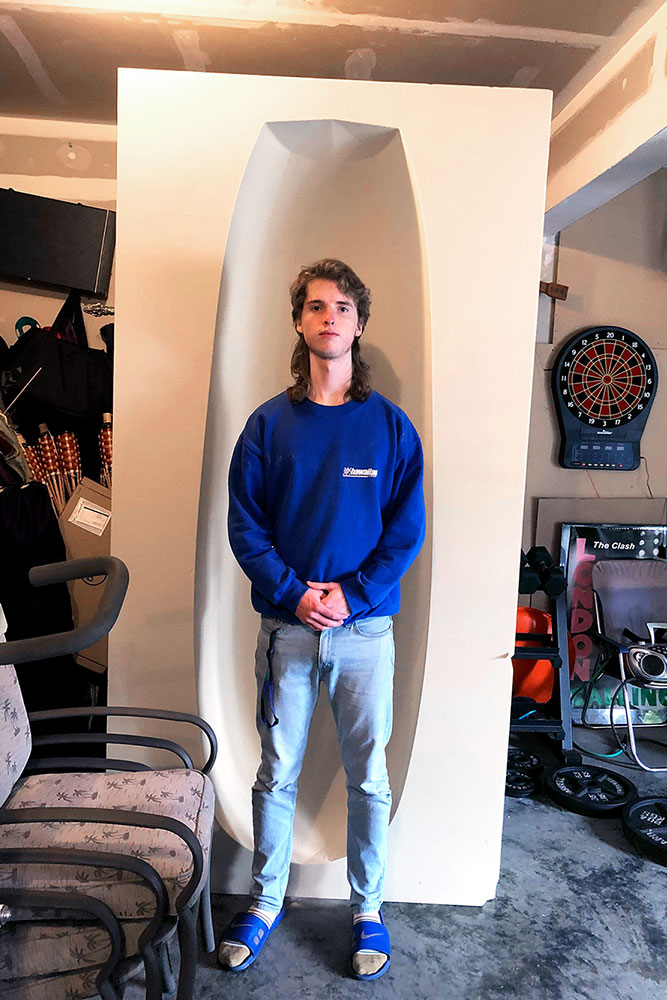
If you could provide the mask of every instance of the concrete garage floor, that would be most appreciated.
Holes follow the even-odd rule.
[[[392,967],[380,981],[363,984],[347,977],[349,915],[344,902],[292,899],[286,917],[254,966],[241,974],[224,973],[216,967],[215,956],[202,956],[195,999],[212,998],[219,1000],[346,1000],[364,995],[411,1000],[651,1000],[663,994],[667,977],[667,870],[640,856],[623,836],[620,819],[592,819],[562,810],[542,792],[532,799],[506,799],[501,871],[497,897],[481,908],[389,903],[382,909],[392,937]],[[636,783],[642,795],[667,795],[667,775],[649,775],[615,767]],[[216,928],[221,931],[231,915],[247,903],[244,897],[218,896],[213,899]],[[608,749],[608,737],[588,732],[579,737],[588,748]],[[546,744],[530,743],[550,768],[558,763]],[[667,751],[646,751],[652,762],[667,764]],[[139,1000],[141,992],[130,986],[125,1000]],[[443,857],[442,864],[455,864],[457,859]]]

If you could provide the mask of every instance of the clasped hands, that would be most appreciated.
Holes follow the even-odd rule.
[[[302,623],[317,631],[340,626],[351,613],[343,591],[339,583],[335,582],[320,582],[306,581],[308,588],[298,604],[295,613]]]

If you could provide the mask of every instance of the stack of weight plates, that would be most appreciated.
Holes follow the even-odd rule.
[[[533,795],[539,786],[539,778],[543,768],[541,760],[534,754],[515,747],[509,747],[508,754],[505,795],[511,797],[525,797]]]

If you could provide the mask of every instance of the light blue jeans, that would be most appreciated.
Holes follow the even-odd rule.
[[[366,619],[353,624],[316,632],[303,625],[293,625],[262,616],[256,655],[256,675],[258,687],[257,727],[261,737],[262,757],[252,793],[254,835],[253,900],[264,908],[277,912],[281,909],[288,881],[298,780],[302,766],[309,729],[321,682],[327,690],[334,717],[345,772],[348,797],[347,862],[352,906],[361,913],[379,910],[382,900],[391,796],[384,752],[391,733],[394,654],[392,618],[386,616]],[[274,709],[280,723],[269,729],[261,720],[261,693],[267,669],[266,655],[271,632],[277,629],[272,660],[274,683]]]

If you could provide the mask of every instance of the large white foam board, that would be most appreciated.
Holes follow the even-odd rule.
[[[219,820],[235,841],[249,845],[249,791],[259,743],[253,731],[252,656],[256,619],[249,610],[249,588],[231,560],[224,533],[225,461],[250,409],[286,385],[292,336],[286,285],[301,264],[323,254],[346,257],[373,289],[375,303],[365,345],[377,375],[377,388],[405,407],[425,439],[430,532],[425,549],[405,584],[405,607],[398,619],[397,714],[389,761],[397,804],[391,827],[387,899],[477,904],[493,896],[498,879],[517,579],[551,97],[546,92],[124,70],[120,74],[113,552],[128,561],[133,579],[124,612],[111,637],[111,700],[183,706],[194,704],[192,629],[197,636],[199,706],[218,729],[223,753],[215,775]],[[343,853],[344,797],[331,737],[322,715],[296,827],[295,856],[299,862],[326,861]],[[304,895],[346,896],[343,861],[295,865],[291,890]],[[193,609],[196,522],[203,455],[197,615]],[[215,343],[216,307],[223,257],[225,261]],[[211,397],[205,453],[203,439],[210,377]],[[240,890],[238,873],[219,889]]]

